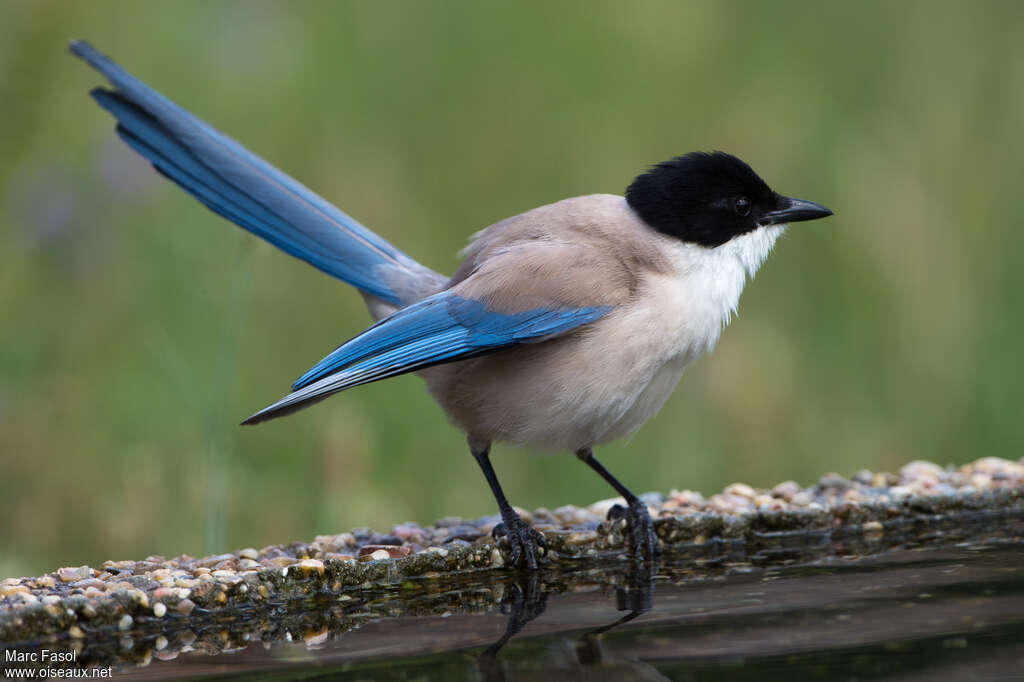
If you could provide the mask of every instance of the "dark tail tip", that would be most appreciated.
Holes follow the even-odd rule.
[[[300,406],[293,406],[277,407],[277,403],[262,409],[243,420],[239,425],[248,426],[255,425],[281,417],[291,413],[302,407]]]
[[[277,402],[264,408],[242,421],[240,425],[254,425],[289,415],[311,406],[325,399],[335,392],[327,392],[322,394],[297,400],[291,399],[294,393],[288,395]]]
[[[264,408],[248,417],[239,423],[243,426],[249,426],[258,424],[273,418],[276,416],[273,412],[268,412],[268,408]]]

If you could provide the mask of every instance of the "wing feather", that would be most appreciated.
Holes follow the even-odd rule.
[[[478,301],[465,298],[451,291],[444,291],[405,308],[382,320],[328,355],[293,384],[293,392],[245,420],[245,424],[257,423],[293,411],[306,404],[351,387],[410,372],[434,365],[477,356],[517,344],[540,341],[566,332],[599,319],[611,310],[611,306],[561,307],[542,307],[515,313],[494,312]]]

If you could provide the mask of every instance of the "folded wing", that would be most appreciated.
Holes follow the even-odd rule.
[[[611,310],[611,306],[563,307],[541,307],[514,313],[494,312],[478,301],[465,298],[451,291],[445,291],[403,309],[379,322],[332,352],[294,383],[292,393],[246,420],[245,424],[257,423],[292,412],[347,388],[414,371],[433,365],[477,356],[517,344],[541,341],[597,320]]]

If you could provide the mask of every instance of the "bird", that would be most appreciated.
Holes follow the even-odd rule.
[[[623,195],[594,194],[564,199],[497,222],[473,235],[457,271],[450,278],[426,267],[245,147],[166,98],[84,41],[72,41],[70,51],[100,72],[114,88],[96,87],[89,94],[117,120],[116,133],[160,172],[217,214],[360,291],[374,324],[334,349],[294,382],[288,394],[241,422],[251,425],[295,412],[349,388],[414,371],[451,422],[465,433],[469,449],[492,491],[502,520],[492,530],[510,565],[536,571],[549,552],[543,534],[524,522],[509,502],[489,460],[493,442],[573,453],[615,489],[625,503],[612,507],[608,519],[623,522],[630,554],[641,561],[652,560],[662,551],[647,505],[598,461],[593,448],[633,433],[661,409],[690,363],[713,348],[737,309],[739,296],[790,223],[829,217],[833,212],[821,204],[776,193],[746,162],[726,152],[689,152],[648,167],[631,181]]]

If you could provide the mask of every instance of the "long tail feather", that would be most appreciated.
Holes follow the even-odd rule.
[[[93,98],[118,120],[118,134],[136,151],[150,161],[156,169],[190,193],[210,209],[296,257],[382,301],[395,306],[406,306],[440,289],[447,278],[423,266],[307,188],[140,81],[84,41],[73,41],[70,50],[102,73],[116,87],[114,91],[98,88],[92,91]]]

